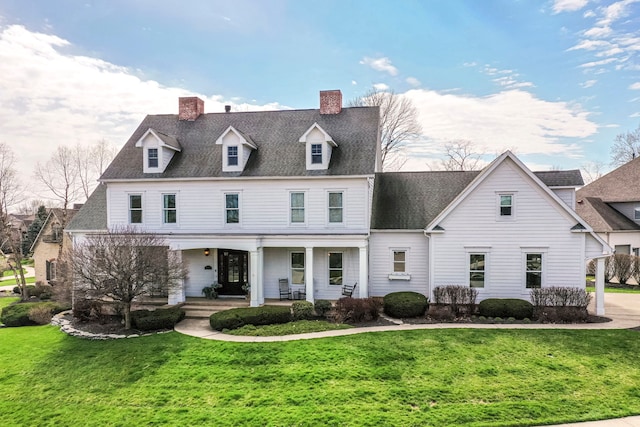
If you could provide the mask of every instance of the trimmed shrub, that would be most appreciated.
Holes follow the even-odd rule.
[[[132,325],[137,329],[143,331],[166,329],[171,329],[180,321],[185,317],[185,311],[179,307],[172,307],[170,308],[159,308],[153,311],[143,310],[137,310],[131,312]]]
[[[15,286],[12,291],[15,294],[20,294],[21,292],[20,288],[19,286]]]
[[[2,309],[0,316],[0,322],[10,327],[28,326],[32,326],[40,324],[30,318],[30,311],[34,308],[44,307],[49,310],[50,314],[54,315],[67,309],[67,308],[52,302],[39,302],[35,303],[18,303],[10,305]]]
[[[384,308],[384,313],[392,317],[399,318],[405,318],[423,316],[428,308],[428,299],[422,294],[415,292],[395,292],[386,295],[383,300]]]
[[[591,295],[583,289],[571,287],[550,287],[548,288],[533,289],[531,292],[531,300],[534,306],[534,317],[543,322],[567,322],[586,321],[588,317],[587,307],[591,299]]]
[[[519,299],[504,299],[492,298],[481,301],[478,306],[480,315],[487,317],[496,317],[507,318],[512,317],[519,320],[532,317],[533,313],[533,305],[527,301]]]
[[[316,312],[318,316],[325,317],[326,317],[333,307],[331,302],[327,300],[316,300],[314,306]]]
[[[29,319],[39,325],[45,325],[50,323],[53,316],[51,308],[43,305],[39,305],[31,308],[28,313]]]
[[[446,321],[452,321],[455,317],[453,313],[450,305],[444,304],[430,304],[428,308],[428,316],[435,320]]]
[[[359,298],[345,297],[339,299],[336,303],[336,321],[341,322],[350,321],[356,323],[367,321],[377,320],[379,317],[380,304],[378,300],[373,298]]]
[[[472,314],[475,308],[478,293],[478,289],[460,285],[453,285],[449,286],[436,286],[433,291],[435,304],[447,304],[451,306],[452,313],[456,316],[458,316],[466,312],[468,314]]]
[[[88,298],[77,298],[74,302],[73,308],[72,312],[74,317],[82,321],[88,321],[104,319],[105,315],[103,312],[103,302],[101,301]]]
[[[310,302],[306,301],[296,301],[292,303],[293,320],[311,320],[314,316],[314,304]]]
[[[210,324],[212,329],[220,331],[224,329],[235,329],[247,325],[262,325],[286,323],[291,321],[291,312],[289,307],[283,306],[263,306],[261,307],[237,308],[215,313],[210,316]]]

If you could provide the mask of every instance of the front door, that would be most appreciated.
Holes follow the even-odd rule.
[[[234,250],[218,249],[218,283],[223,286],[217,291],[221,295],[244,295],[245,293],[241,288],[247,282],[248,272],[248,252]]]

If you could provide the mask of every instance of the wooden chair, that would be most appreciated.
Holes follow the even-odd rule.
[[[342,288],[342,296],[348,297],[352,297],[352,295],[357,285],[357,282],[351,285],[347,284],[345,284]]]
[[[288,279],[284,278],[286,279],[279,279],[279,286],[280,300],[284,300],[283,299],[284,296],[288,300],[292,299],[292,293],[291,289],[289,285]]]

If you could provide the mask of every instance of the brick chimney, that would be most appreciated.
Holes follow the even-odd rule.
[[[320,114],[340,114],[342,107],[342,95],[340,90],[327,90],[325,91],[320,91]]]
[[[202,114],[204,113],[204,101],[196,97],[179,97],[179,120],[194,121]]]

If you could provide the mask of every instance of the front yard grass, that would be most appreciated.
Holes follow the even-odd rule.
[[[224,331],[226,334],[244,336],[277,336],[327,331],[353,328],[353,326],[345,324],[338,324],[325,321],[311,320],[299,320],[301,321],[289,322],[284,324],[264,325],[259,326],[247,325],[237,329]]]
[[[452,329],[385,332],[303,341],[246,344],[210,341],[173,333],[133,339],[90,341],[67,336],[51,326],[0,329],[0,353],[6,356],[6,364],[0,372],[0,426],[42,425],[126,426],[171,425],[261,426],[265,425],[332,426],[504,426],[548,424],[618,417],[640,414],[640,365],[636,362],[640,349],[640,334],[627,330],[502,330]]]
[[[4,280],[0,281],[0,286],[16,286],[16,282],[15,278],[11,280]],[[28,284],[32,284],[36,281],[35,277],[26,277],[24,281]]]
[[[640,286],[638,289],[630,288],[623,288],[607,287],[605,284],[605,290],[604,288],[605,293],[636,293],[634,294],[640,293]],[[586,291],[591,293],[595,293],[595,287],[593,286],[586,286]]]

